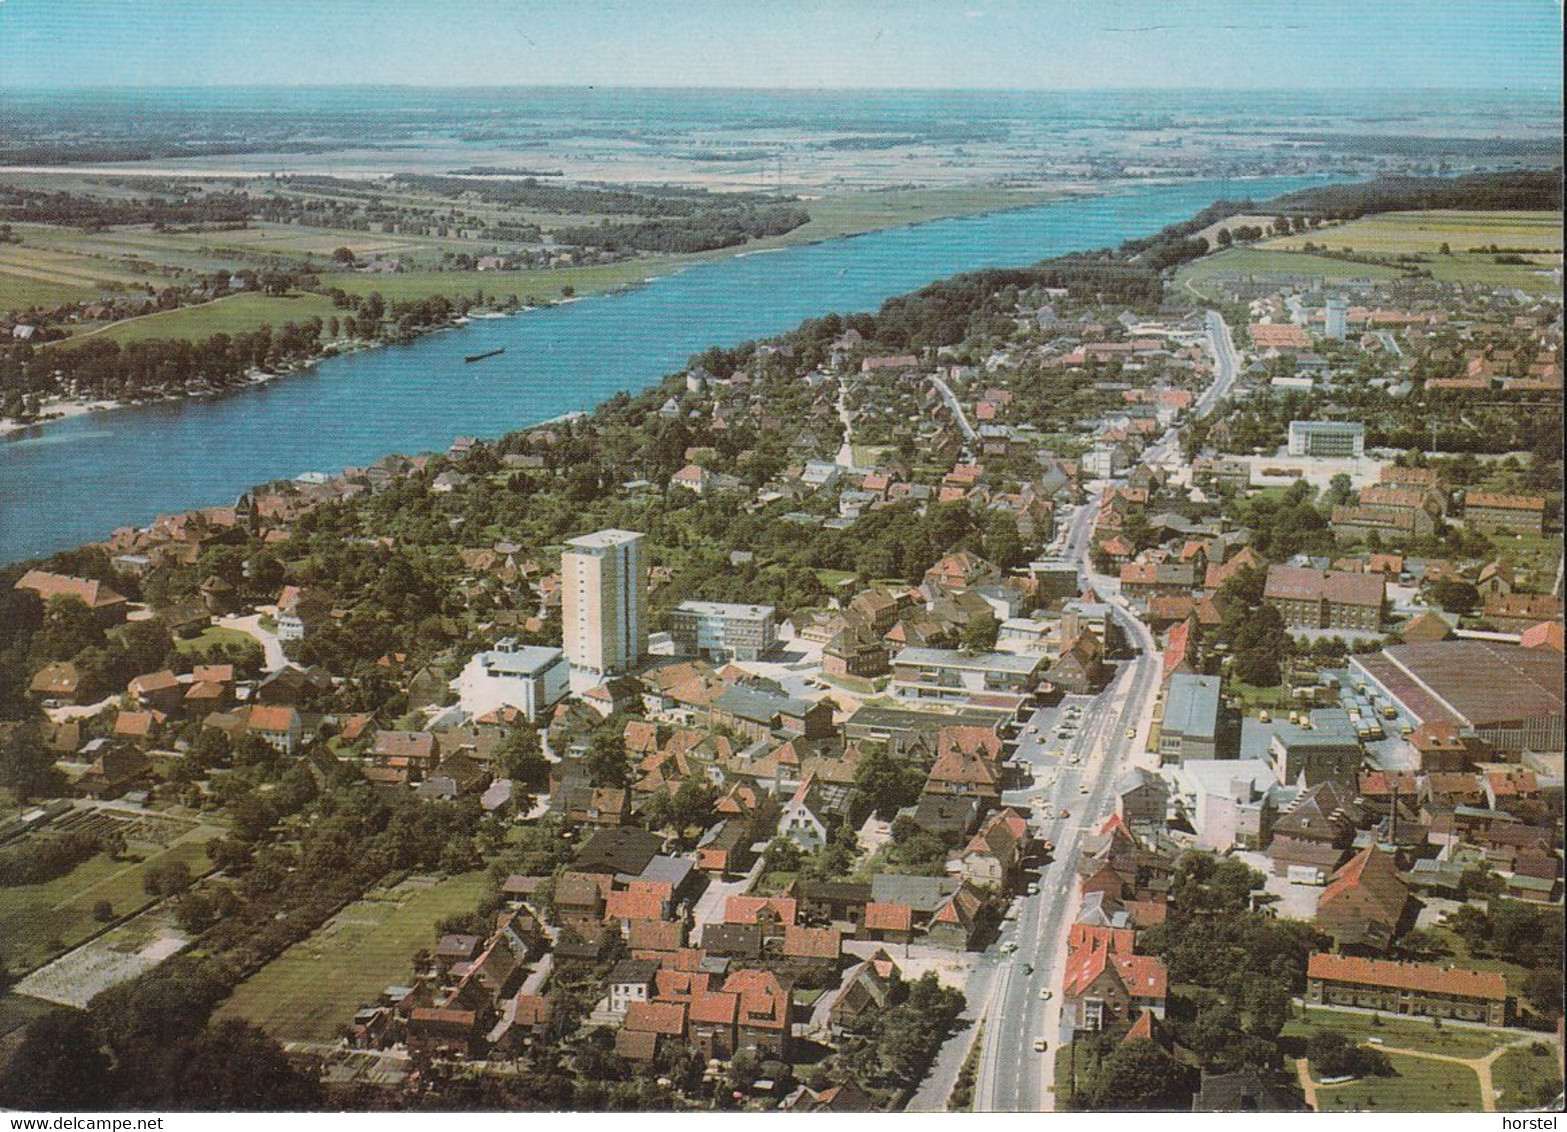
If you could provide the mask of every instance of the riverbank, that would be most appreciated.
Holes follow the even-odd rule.
[[[739,255],[669,273],[654,285],[626,288],[611,302],[558,302],[522,318],[470,319],[462,334],[438,334],[319,362],[320,381],[275,381],[263,392],[185,399],[177,405],[143,404],[52,424],[37,435],[11,435],[0,440],[0,562],[17,561],[98,539],[119,526],[147,524],[156,516],[226,502],[252,486],[319,470],[365,465],[391,452],[443,451],[459,436],[491,437],[601,404],[620,391],[636,392],[679,370],[704,349],[768,337],[830,312],[874,311],[886,300],[951,276],[987,267],[1021,267],[1051,256],[1112,246],[1187,219],[1226,191],[1222,182],[1137,186],[1111,197],[1069,201],[899,228],[794,247],[781,254]],[[1320,179],[1284,178],[1249,187],[1253,195],[1290,191]],[[478,365],[464,365],[462,357],[501,347],[507,354]]]

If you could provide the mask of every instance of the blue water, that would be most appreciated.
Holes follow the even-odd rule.
[[[229,502],[251,485],[310,471],[332,472],[395,452],[442,450],[458,435],[491,436],[596,405],[618,390],[646,388],[711,344],[728,345],[785,331],[809,316],[875,309],[883,300],[964,270],[1029,264],[1048,255],[1111,246],[1186,218],[1220,196],[1268,198],[1324,179],[1280,178],[1237,182],[1186,182],[978,217],[947,220],[696,266],[639,288],[427,336],[412,343],[325,361],[315,371],[217,398],[163,403],[74,418],[0,438],[0,562],[9,562],[104,538],[118,525],[143,525],[158,514]],[[507,354],[468,366],[462,355],[500,347]]]

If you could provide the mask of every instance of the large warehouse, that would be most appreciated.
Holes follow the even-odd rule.
[[[1418,723],[1451,722],[1463,733],[1477,735],[1503,753],[1563,751],[1563,672],[1561,655],[1550,649],[1530,649],[1517,645],[1481,640],[1456,640],[1403,645],[1350,659],[1351,677],[1375,686]]]

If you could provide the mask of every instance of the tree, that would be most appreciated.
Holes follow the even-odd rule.
[[[352,250],[345,246],[340,246],[332,251],[332,258],[335,263],[346,265],[352,265],[355,260],[355,256]]]
[[[1353,1044],[1340,1031],[1324,1030],[1310,1036],[1306,1046],[1307,1059],[1316,1069],[1320,1077],[1352,1076],[1357,1077],[1393,1075],[1392,1065],[1386,1055],[1379,1051]]]
[[[964,628],[961,635],[961,645],[964,650],[985,651],[994,647],[999,635],[1000,624],[991,613],[972,618]]]
[[[1226,249],[1232,245],[1234,238],[1228,227],[1221,227],[1216,234],[1216,239],[1219,246]]]
[[[1432,585],[1430,593],[1433,600],[1446,611],[1463,614],[1471,612],[1480,604],[1480,596],[1476,587],[1469,582],[1453,579],[1441,579]]]
[[[547,782],[549,765],[542,753],[542,747],[538,732],[530,726],[519,726],[506,737],[497,749],[496,758],[504,777],[533,788]]]
[[[1348,501],[1352,493],[1352,481],[1347,473],[1337,473],[1331,479],[1328,488],[1323,497],[1323,503],[1329,507],[1340,505]]]
[[[144,873],[144,889],[148,894],[160,897],[177,895],[186,891],[193,882],[189,867],[182,861],[174,861],[166,864],[150,866]]]
[[[104,1110],[111,1095],[109,1058],[101,1047],[92,1022],[86,1014],[72,1010],[56,1010],[37,1019],[29,1025],[16,1052],[0,1073],[0,1104],[25,1110],[44,1111],[68,1109]]]
[[[106,899],[99,899],[93,905],[92,912],[94,919],[101,923],[111,923],[115,918],[115,913],[111,902]]]
[[[1143,1038],[1118,1044],[1099,1064],[1085,1098],[1090,1108],[1107,1111],[1170,1111],[1190,1108],[1190,1074],[1156,1043]]]
[[[898,810],[917,802],[924,783],[924,775],[919,768],[898,760],[882,745],[877,745],[862,757],[855,770],[854,782],[855,792],[850,819],[855,826],[863,824],[865,817],[872,813],[885,820],[891,820]]]
[[[1530,972],[1524,983],[1524,996],[1534,1010],[1548,1020],[1553,1020],[1561,1014],[1564,988],[1562,971],[1556,965],[1548,965]]]
[[[631,768],[624,747],[624,741],[621,735],[607,728],[596,731],[589,742],[589,748],[583,759],[584,768],[588,771],[593,784],[599,786],[621,787],[630,784]]]

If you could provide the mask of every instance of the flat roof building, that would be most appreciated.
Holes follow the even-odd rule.
[[[1358,422],[1315,421],[1292,420],[1288,427],[1288,455],[1297,457],[1358,458],[1364,455],[1364,425]]]
[[[769,606],[684,600],[672,611],[671,632],[677,651],[684,655],[700,655],[715,661],[733,660],[756,661],[776,644],[775,607]]]
[[[562,651],[557,648],[521,645],[510,637],[498,642],[493,650],[474,654],[455,682],[461,708],[471,716],[480,716],[504,707],[517,708],[531,721],[538,719],[544,711],[565,696],[569,685],[569,666]]]
[[[1529,649],[1511,643],[1466,639],[1408,644],[1350,658],[1351,680],[1367,682],[1419,725],[1452,726],[1462,735],[1477,736],[1504,753],[1563,751],[1563,672],[1561,655],[1549,649]]]
[[[1160,765],[1179,765],[1187,759],[1210,759],[1215,758],[1221,698],[1222,681],[1220,677],[1178,673],[1170,679],[1159,736]]]

